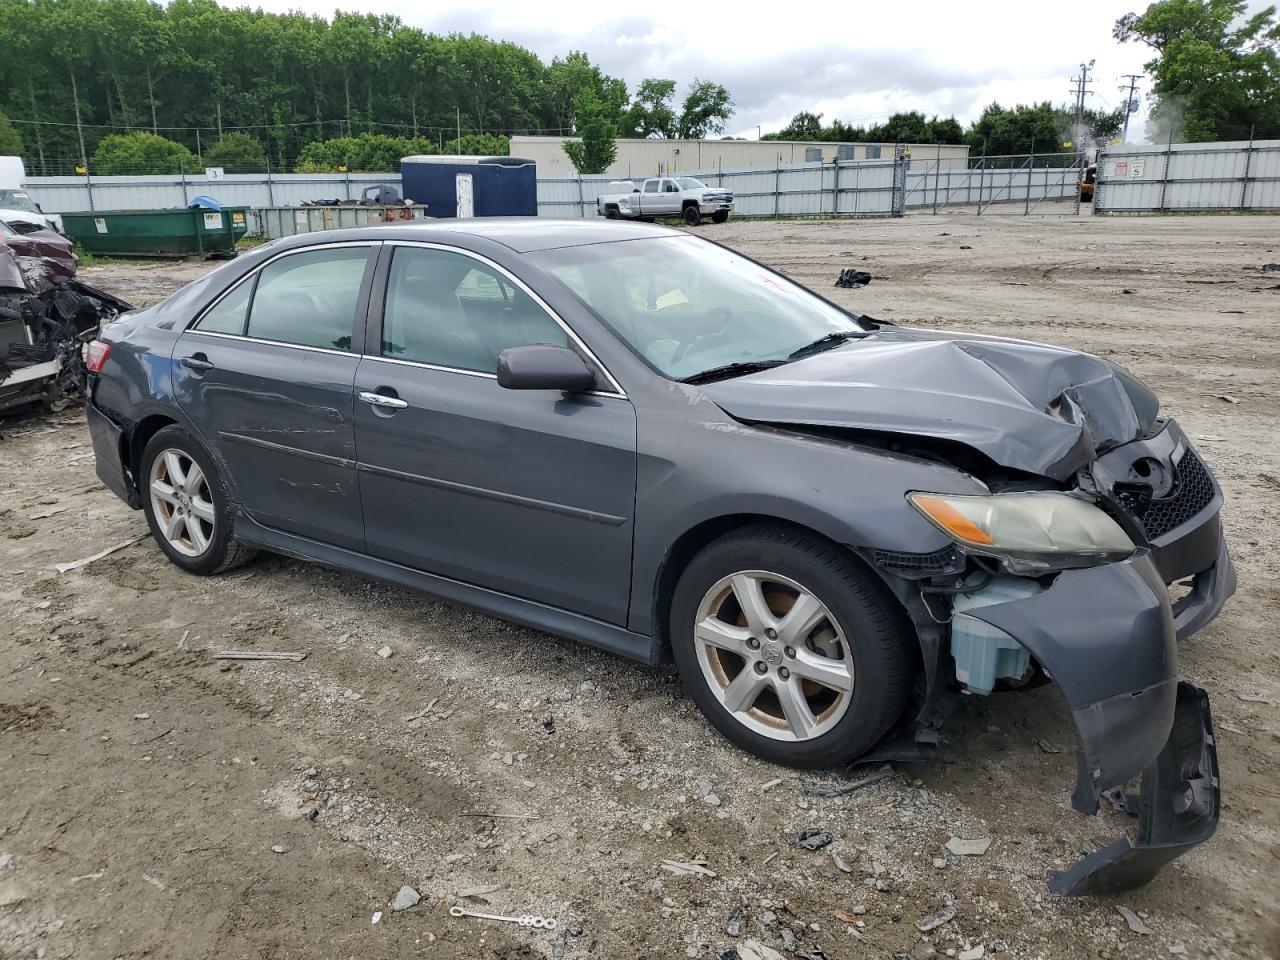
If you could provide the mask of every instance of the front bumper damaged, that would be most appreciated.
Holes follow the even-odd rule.
[[[1165,583],[1149,552],[1143,551],[1126,561],[1101,567],[1061,572],[1047,589],[1032,597],[969,610],[968,614],[1004,631],[1024,645],[1054,682],[1070,710],[1079,743],[1077,781],[1071,804],[1081,814],[1096,815],[1102,794],[1141,776],[1141,791],[1127,805],[1139,815],[1136,842],[1126,837],[1089,856],[1068,871],[1050,875],[1049,890],[1062,896],[1118,892],[1148,883],[1163,865],[1212,836],[1219,818],[1218,766],[1207,694],[1176,677],[1177,630]],[[1213,618],[1234,588],[1234,574],[1223,546],[1218,553],[1221,568],[1204,577],[1205,589],[1196,603],[1199,626]]]

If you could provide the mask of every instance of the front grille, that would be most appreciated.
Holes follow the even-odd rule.
[[[1214,485],[1208,470],[1195,452],[1188,448],[1175,468],[1175,484],[1170,496],[1163,499],[1152,499],[1140,518],[1149,540],[1155,540],[1188,521],[1206,507],[1214,497]]]

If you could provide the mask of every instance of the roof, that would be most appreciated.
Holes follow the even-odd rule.
[[[480,165],[517,166],[534,165],[535,161],[525,158],[505,156],[453,155],[413,155],[401,158],[401,165],[411,163],[461,165]]]
[[[680,236],[680,231],[665,227],[625,221],[587,220],[562,220],[534,217],[437,219],[391,224],[381,224],[316,234],[301,234],[274,243],[273,249],[314,244],[320,242],[339,242],[364,239],[437,241],[443,243],[456,242],[459,235],[483,239],[501,244],[518,253],[527,253],[550,249],[628,240]]]

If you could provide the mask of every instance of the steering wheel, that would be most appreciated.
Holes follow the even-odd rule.
[[[676,364],[683,360],[693,347],[701,341],[724,330],[732,314],[731,310],[724,306],[717,306],[706,312],[693,327],[691,336],[680,341],[671,358],[671,363]],[[721,318],[719,323],[715,322],[717,318]]]

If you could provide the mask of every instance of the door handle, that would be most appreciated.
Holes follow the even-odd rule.
[[[201,372],[206,372],[214,368],[214,363],[210,362],[204,354],[197,353],[191,356],[182,358],[181,361],[182,365],[194,371]]]
[[[395,396],[389,396],[375,392],[362,391],[358,393],[358,398],[364,402],[377,407],[392,409],[403,409],[409,406],[408,402]]]

